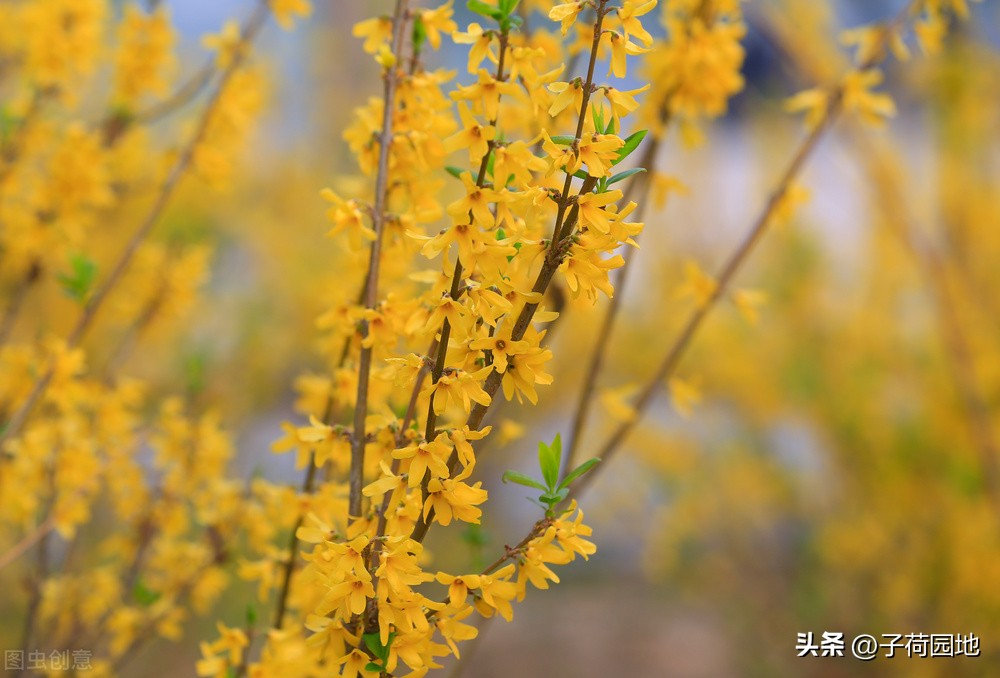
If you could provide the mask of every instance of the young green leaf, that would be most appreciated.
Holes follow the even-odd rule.
[[[610,177],[607,182],[607,186],[609,186],[640,173],[646,172],[646,168],[637,167],[616,174]]]
[[[645,137],[647,133],[647,130],[640,130],[627,137],[624,141],[623,147],[619,149],[617,158],[612,163],[612,165],[617,165],[630,155],[639,145]]]
[[[538,481],[518,472],[509,470],[502,475],[502,480],[504,483],[511,482],[543,491],[546,491],[547,488]]]
[[[468,0],[467,5],[468,9],[473,12],[492,19],[499,21],[504,18],[504,13],[499,9],[479,0]]]
[[[451,166],[446,166],[445,170],[454,177],[460,179],[462,175],[467,171],[459,167]]]
[[[97,274],[97,266],[94,261],[81,254],[75,254],[70,258],[71,274],[58,274],[58,279],[61,284],[66,295],[81,303],[85,301],[90,293]]]
[[[138,604],[145,607],[151,606],[159,600],[161,596],[160,592],[153,591],[147,587],[142,581],[137,581],[133,589],[133,597]]]
[[[592,117],[596,132],[604,135],[605,131],[604,114],[603,109],[595,105],[592,105]]]
[[[555,488],[558,481],[558,477],[561,452],[561,436],[557,434],[551,446],[544,443],[539,443],[539,463],[542,474],[548,488]]]
[[[581,464],[569,473],[563,481],[559,485],[559,489],[566,489],[576,480],[600,462],[600,458],[591,458]]]
[[[499,6],[501,11],[506,16],[510,16],[516,9],[520,2],[520,0],[500,0]]]
[[[387,644],[383,646],[380,637],[380,633],[376,633],[363,634],[363,641],[373,655],[377,658],[383,660],[383,665],[388,659],[390,653],[390,649],[395,633],[390,633]]]
[[[553,142],[559,145],[572,145],[576,139],[576,137],[572,135],[558,135],[550,137]]]
[[[412,45],[415,52],[419,52],[427,38],[426,28],[420,14],[417,14],[413,20],[412,37]]]

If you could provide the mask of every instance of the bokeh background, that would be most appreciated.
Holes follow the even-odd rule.
[[[873,131],[844,122],[823,142],[801,178],[800,202],[770,231],[737,282],[766,296],[754,323],[726,304],[709,320],[679,372],[701,395],[689,413],[680,413],[664,388],[618,456],[582,500],[599,552],[565,569],[562,584],[519,605],[513,624],[488,621],[456,676],[713,676],[994,675],[1000,670],[1000,503],[997,482],[1000,379],[1000,3],[987,0],[950,37],[942,56],[889,65],[886,79],[900,112],[886,129]],[[300,482],[291,457],[271,454],[282,420],[293,419],[294,380],[323,366],[316,352],[316,321],[344,285],[318,193],[323,186],[351,186],[355,167],[341,136],[353,108],[379,92],[379,72],[349,33],[354,22],[388,9],[388,2],[317,1],[316,14],[293,33],[266,30],[260,60],[269,72],[265,112],[233,177],[209,200],[201,186],[186,187],[164,221],[162,232],[213,246],[205,287],[179,327],[149,332],[149,349],[132,353],[124,370],[150,380],[162,393],[189,391],[197,402],[219,406],[226,426],[238,434],[237,474]],[[649,213],[612,351],[600,380],[601,406],[582,443],[596,445],[624,414],[620,405],[661,359],[693,306],[676,294],[689,260],[714,271],[746,232],[803,134],[802,122],[781,109],[786,97],[835,75],[822,66],[848,57],[836,38],[840,30],[893,15],[900,0],[748,1],[746,87],[695,148],[669,136],[656,163],[679,184]],[[603,308],[571,300],[553,337],[556,386],[542,390],[537,409],[505,403],[489,416],[510,441],[484,451],[480,470],[493,506],[481,530],[453,540],[431,539],[428,548],[456,563],[473,563],[520,535],[538,513],[519,487],[498,482],[504,469],[532,470],[536,443],[567,429],[575,396]],[[977,633],[983,656],[963,659],[797,659],[796,633]],[[242,0],[170,0],[186,70],[204,62],[200,36],[248,9]],[[159,667],[155,675],[189,675],[199,650],[187,640],[175,648],[149,650],[140,665]],[[463,52],[447,42],[430,64],[462,70]],[[236,586],[220,604],[239,610],[249,589]],[[213,628],[212,616],[186,630],[193,640]],[[473,19],[463,7],[455,7],[459,26]]]

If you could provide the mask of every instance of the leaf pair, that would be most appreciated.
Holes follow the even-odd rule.
[[[485,17],[490,18],[498,22],[502,32],[507,32],[513,27],[519,27],[522,23],[522,18],[513,14],[521,0],[499,0],[498,5],[494,6],[480,0],[468,0],[467,6],[470,11]]]
[[[542,476],[541,481],[521,473],[511,470],[506,471],[502,477],[503,482],[511,482],[542,491],[538,501],[546,506],[546,514],[550,517],[554,515],[556,506],[568,497],[570,485],[597,464],[600,460],[596,458],[591,458],[574,469],[560,482],[559,477],[559,471],[562,452],[561,435],[557,433],[551,445],[539,442],[539,465]]]
[[[372,655],[382,663],[371,661],[365,667],[365,671],[369,671],[382,673],[386,671],[390,653],[390,649],[396,634],[394,631],[389,634],[387,643],[384,646],[381,642],[380,633],[375,633],[363,634],[363,640]]]

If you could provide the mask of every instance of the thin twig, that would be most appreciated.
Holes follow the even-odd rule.
[[[568,173],[559,201],[559,205],[553,229],[553,237],[533,286],[533,291],[542,294],[546,291],[552,278],[567,254],[569,241],[577,222],[579,211],[578,204],[568,209],[572,196],[572,175]],[[598,0],[592,44],[586,80],[582,83],[583,93],[576,132],[571,148],[578,150],[587,113],[590,96],[594,88],[593,79],[602,32],[603,21],[608,11],[606,7],[608,0]],[[528,303],[521,310],[511,330],[511,341],[518,341],[523,337],[540,303]],[[410,537],[419,543],[424,540],[435,513],[433,508],[416,523]],[[482,387],[493,403],[493,397],[501,385],[504,374],[494,369],[488,376]],[[466,423],[470,429],[477,429],[490,406],[476,403],[472,409]],[[581,184],[579,194],[589,193],[596,185],[596,178],[589,176]],[[458,465],[458,451],[453,451],[448,460],[449,473]]]
[[[393,138],[393,115],[395,111],[395,95],[399,74],[398,67],[394,63],[384,74],[383,113],[373,215],[373,229],[375,236],[371,244],[367,280],[365,286],[365,308],[370,311],[376,307],[382,236],[384,226],[389,168],[389,156]],[[349,479],[349,516],[358,519],[361,515],[364,457],[366,442],[366,428],[367,404],[373,347],[365,347],[364,342],[368,335],[368,320],[362,319],[360,325],[362,344],[360,351],[357,396],[355,405],[354,422]],[[408,0],[397,0],[393,20],[394,33],[392,49],[393,55],[400,55],[406,23],[406,12]]]
[[[693,311],[657,369],[632,405],[635,416],[619,425],[595,455],[603,460],[602,464],[584,476],[574,485],[565,501],[570,501],[584,491],[595,479],[640,420],[642,414],[650,403],[661,383],[673,375],[692,340],[711,311],[727,290],[733,279],[766,231],[772,216],[810,156],[843,107],[844,90],[842,85],[836,85],[831,92],[823,116],[812,128],[800,145],[778,181],[764,208],[753,223],[748,233],[728,259],[715,279],[715,285],[709,297]],[[886,39],[891,32],[912,13],[919,0],[913,0],[885,25],[882,48],[875,50],[868,60],[856,68],[861,71],[869,69],[883,57]]]

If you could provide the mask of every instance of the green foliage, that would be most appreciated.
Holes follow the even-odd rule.
[[[499,0],[497,7],[480,0],[468,0],[467,5],[469,10],[484,17],[495,20],[499,25],[501,31],[505,33],[514,28],[520,27],[522,23],[522,19],[514,13],[518,5],[520,0]]]
[[[149,607],[156,603],[161,597],[160,593],[149,589],[141,580],[136,582],[132,592],[134,600],[140,605],[144,607]]]
[[[420,14],[416,14],[413,21],[412,34],[412,43],[414,51],[418,54],[428,37],[427,36],[426,28]]]
[[[396,635],[395,631],[389,634],[387,643],[383,646],[379,632],[367,633],[362,636],[364,644],[372,655],[381,662],[371,661],[365,667],[365,671],[387,672],[386,668],[390,654],[390,649]]]
[[[97,266],[95,262],[83,254],[73,254],[70,260],[71,273],[58,274],[58,279],[65,294],[79,303],[85,303],[91,293],[97,273]]]
[[[540,480],[512,470],[506,471],[501,478],[504,483],[511,482],[541,491],[538,501],[545,506],[547,516],[552,517],[556,512],[556,506],[568,497],[570,485],[595,466],[600,460],[596,458],[591,458],[569,472],[563,480],[559,482],[559,472],[562,453],[561,435],[557,433],[551,445],[540,441],[538,458],[542,479]]]
[[[644,139],[649,130],[640,130],[625,138],[623,147],[619,149],[617,158],[612,163],[613,166],[619,164],[635,151]]]

